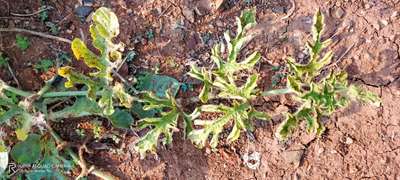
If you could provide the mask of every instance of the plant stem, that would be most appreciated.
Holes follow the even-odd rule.
[[[86,91],[64,91],[60,92],[51,92],[45,93],[40,97],[46,98],[59,97],[82,96],[86,96],[88,92]]]
[[[293,92],[290,88],[286,88],[284,89],[278,89],[267,91],[262,92],[261,95],[264,96],[270,96],[279,95],[293,93]]]
[[[60,92],[50,92],[42,94],[41,97],[45,98],[60,97],[64,97],[81,96],[85,96],[87,95],[87,91],[62,91]],[[32,93],[15,88],[7,85],[3,85],[4,90],[10,91],[11,92],[17,95],[25,97],[28,97],[34,94]]]
[[[33,94],[29,92],[28,92],[12,87],[8,85],[3,81],[0,78],[0,90],[4,89],[5,90],[9,91],[15,94],[25,97],[31,96]]]

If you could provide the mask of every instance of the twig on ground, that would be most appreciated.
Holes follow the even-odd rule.
[[[7,68],[15,82],[16,82],[18,88],[22,87],[21,86],[12,69],[8,62],[7,63]]]
[[[48,10],[52,9],[52,7],[47,7],[45,8],[40,8],[39,10],[32,13],[24,14],[14,13],[10,12],[11,15],[21,17],[26,17],[33,16],[42,12]]]
[[[51,35],[50,35],[40,32],[33,31],[25,29],[17,28],[0,28],[0,32],[13,32],[26,33],[34,35],[41,37],[47,38],[59,41],[64,42],[71,44],[72,43],[71,40],[64,38]]]
[[[288,12],[289,13],[280,19],[283,20],[289,18],[294,12],[296,8],[296,4],[294,0],[291,0],[292,8],[291,6],[291,10],[290,8]]]
[[[0,17],[0,19],[12,19],[25,20],[29,20],[32,18],[26,17],[19,17],[7,16],[3,16],[5,17]]]

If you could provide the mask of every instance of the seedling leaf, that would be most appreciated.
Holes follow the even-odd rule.
[[[16,35],[16,43],[17,47],[24,51],[25,50],[28,48],[29,48],[29,42],[28,38],[20,35]]]
[[[131,115],[131,114],[126,111],[118,109],[116,109],[114,113],[110,116],[110,119],[114,127],[120,128],[129,129],[133,122],[134,121],[132,116]]]
[[[30,164],[34,163],[41,158],[41,151],[40,136],[36,134],[30,134],[27,139],[14,145],[10,153],[11,157],[18,163],[25,164]]]

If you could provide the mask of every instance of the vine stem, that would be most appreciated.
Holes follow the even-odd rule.
[[[60,92],[48,92],[41,95],[41,97],[46,98],[59,97],[63,97],[82,96],[86,96],[88,92],[86,91],[62,91]],[[18,89],[4,84],[0,85],[3,89],[13,93],[20,96],[27,97],[34,95],[34,94],[29,92]]]
[[[284,88],[286,89],[278,89],[267,91],[262,92],[261,95],[264,96],[270,96],[279,95],[293,93],[293,90],[289,88]]]

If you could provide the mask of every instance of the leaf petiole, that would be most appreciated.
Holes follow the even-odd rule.
[[[293,93],[295,92],[290,88],[286,88],[284,89],[276,89],[262,92],[261,95],[264,96],[270,96],[279,95]]]

